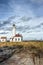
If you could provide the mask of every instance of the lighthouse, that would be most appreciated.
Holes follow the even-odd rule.
[[[16,28],[15,24],[13,24],[12,29],[12,36],[10,38],[10,42],[21,42],[23,40],[23,36],[22,35],[18,33],[17,35],[16,32]]]
[[[16,27],[14,23],[13,26],[13,32],[12,30],[13,34],[12,36],[15,36],[16,34]]]

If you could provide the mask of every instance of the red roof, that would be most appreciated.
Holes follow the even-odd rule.
[[[15,37],[22,37],[22,35],[20,34],[16,34]]]

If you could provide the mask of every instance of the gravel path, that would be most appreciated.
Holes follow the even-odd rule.
[[[11,49],[11,48],[6,51],[5,49],[4,55],[5,54],[8,53],[6,54],[11,54],[13,51],[13,55],[9,58],[1,63],[0,64],[1,65],[43,65],[43,57],[39,58],[38,56],[34,56],[34,53],[33,55],[31,49],[30,51],[27,49],[24,50],[22,47],[21,49],[17,47],[17,48],[12,49],[14,48]],[[10,51],[10,52],[9,53],[9,51]],[[5,53],[5,52],[6,52],[7,53]],[[43,54],[42,53],[42,55],[43,55]]]
[[[33,60],[30,56],[30,55],[22,53],[23,54],[15,54],[10,58],[2,63],[0,65],[34,65]]]

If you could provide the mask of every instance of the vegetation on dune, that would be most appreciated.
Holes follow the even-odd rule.
[[[26,47],[31,46],[40,47],[38,48],[43,49],[43,41],[28,41],[26,42],[0,42],[0,47],[7,46],[12,46],[19,45],[23,45],[24,47],[28,46]]]

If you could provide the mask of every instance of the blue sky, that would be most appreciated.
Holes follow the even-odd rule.
[[[30,39],[28,40],[33,39],[40,39],[38,40],[43,39],[43,0],[0,0],[0,36],[4,36],[3,35],[10,37],[12,31],[11,27],[12,29],[12,27],[13,22],[16,26],[16,29],[17,33],[21,33],[22,34],[24,39]],[[21,26],[21,24],[22,24],[22,25]]]

